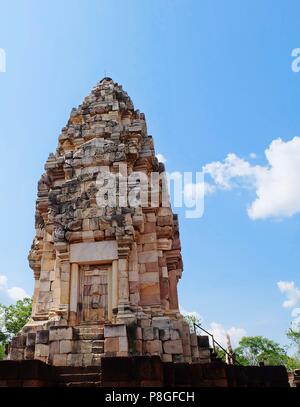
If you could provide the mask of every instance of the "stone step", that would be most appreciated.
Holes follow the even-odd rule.
[[[101,383],[100,381],[98,382],[71,382],[66,384],[65,387],[101,387]]]
[[[101,374],[101,370],[99,366],[90,366],[86,367],[74,366],[56,366],[56,370],[59,375],[64,374],[89,374],[93,373],[96,374]]]
[[[101,369],[99,365],[98,366],[80,367],[65,366],[63,367],[56,367],[56,371],[58,375],[59,387],[99,387],[101,382]]]
[[[104,344],[103,346],[95,347],[93,345],[92,349],[92,353],[95,354],[103,354],[104,352]]]
[[[100,381],[100,375],[95,373],[86,373],[84,374],[63,374],[59,375],[60,379],[60,382],[64,383],[85,382],[95,382]]]
[[[95,332],[85,333],[79,333],[81,332],[77,333],[76,332],[75,337],[76,339],[85,340],[104,340],[104,335],[100,333]]]
[[[103,327],[93,326],[81,327],[81,326],[75,328],[75,336],[77,339],[86,340],[99,340],[104,339],[104,331]]]

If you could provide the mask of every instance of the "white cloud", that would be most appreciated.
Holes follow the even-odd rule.
[[[8,288],[7,282],[9,281],[5,275],[0,275],[0,290],[5,292],[5,293],[11,300],[15,301],[20,300],[26,297],[30,297],[23,288],[14,286],[15,287]]]
[[[207,164],[203,168],[204,172],[210,175],[216,187],[223,189],[231,190],[236,187],[251,188],[255,190],[256,194],[256,198],[250,205],[248,209],[248,216],[254,220],[258,219],[290,217],[300,212],[300,190],[299,185],[300,163],[300,137],[294,137],[292,140],[285,142],[280,139],[273,140],[269,147],[265,150],[265,155],[268,163],[266,166],[254,165],[232,153],[227,155],[223,162],[218,161]]]
[[[186,316],[190,316],[195,317],[198,321],[202,321],[202,317],[200,315],[197,311],[189,311],[185,310],[181,305],[180,307],[180,311],[182,315]]]
[[[277,284],[279,290],[287,296],[287,300],[284,301],[282,305],[285,308],[292,308],[296,306],[300,300],[300,291],[298,287],[296,287],[294,282],[292,280],[291,282],[285,281],[279,281]]]
[[[226,349],[227,347],[227,340],[226,336],[229,335],[232,347],[234,348],[237,347],[241,338],[247,335],[246,329],[242,328],[233,326],[227,329],[221,324],[216,322],[212,322],[209,324],[205,324],[204,328],[213,335],[215,340],[222,346]],[[181,306],[180,307],[180,311],[182,315],[187,316],[192,316],[197,318],[201,322],[201,326],[204,320],[200,314],[196,311],[188,311]],[[203,335],[207,335],[203,332],[202,333]]]
[[[25,291],[24,289],[20,287],[15,287],[14,285],[14,287],[7,289],[7,293],[10,298],[15,301],[20,300],[21,300],[26,297],[30,297],[29,296]]]
[[[241,185],[245,186],[248,181],[249,185],[253,185],[259,172],[261,171],[261,167],[257,166],[253,166],[245,160],[232,153],[229,153],[223,162],[219,161],[208,164],[203,167],[203,171],[211,176],[217,187],[224,189],[230,190],[237,186]],[[238,182],[242,182],[242,184],[238,184]]]
[[[251,159],[256,159],[257,158],[257,154],[255,153],[250,153],[250,155],[249,155]]]
[[[165,156],[163,154],[159,153],[157,154],[156,155],[156,156],[159,162],[163,163],[164,165],[167,161],[167,160]]]
[[[213,334],[215,340],[226,349],[227,347],[227,342],[226,335],[228,334],[230,338],[231,344],[233,348],[237,347],[239,342],[240,341],[242,337],[246,336],[247,334],[245,329],[233,326],[228,329],[225,329],[223,325],[219,323],[215,322],[212,322],[208,330],[211,334]]]

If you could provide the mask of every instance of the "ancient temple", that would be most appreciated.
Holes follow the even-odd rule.
[[[144,114],[135,109],[131,100],[121,86],[109,78],[104,78],[93,89],[78,108],[72,110],[68,123],[62,130],[56,152],[50,155],[45,165],[45,172],[39,181],[35,220],[36,233],[29,256],[29,262],[34,274],[35,282],[32,317],[23,329],[11,342],[9,356],[10,360],[37,359],[56,366],[90,366],[100,364],[103,357],[112,356],[147,355],[159,355],[164,362],[187,362],[198,361],[200,356],[204,362],[209,361],[209,352],[200,355],[196,335],[191,333],[187,323],[179,312],[177,286],[183,270],[177,217],[173,212],[168,201],[166,205],[162,200],[163,177],[159,178],[158,188],[154,189],[154,202],[148,198],[139,205],[124,204],[124,197],[121,193],[124,186],[127,195],[135,189],[133,174],[141,174],[149,181],[145,193],[153,184],[152,173],[164,175],[164,165],[156,160],[152,136],[148,135]],[[114,183],[110,183],[104,176],[105,171],[114,176]],[[109,194],[116,199],[115,205],[105,204],[105,200],[109,201]],[[126,169],[126,177],[119,169]]]

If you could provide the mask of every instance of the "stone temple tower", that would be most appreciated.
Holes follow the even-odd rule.
[[[155,156],[152,136],[148,136],[144,114],[135,109],[131,100],[121,86],[109,78],[103,78],[93,89],[78,108],[72,110],[68,123],[62,130],[56,152],[50,155],[45,166],[45,171],[38,184],[35,221],[36,233],[29,256],[29,262],[34,274],[35,283],[32,316],[30,320],[10,344],[9,358],[13,360],[36,359],[58,366],[88,366],[100,364],[102,356],[160,355],[163,361],[195,361],[199,357],[197,342],[179,311],[177,285],[182,273],[182,264],[177,215],[173,214],[169,203],[163,204],[162,199],[163,181],[159,181],[156,193],[156,204],[148,205],[148,199],[140,205],[119,204],[123,186],[127,195],[135,190],[133,174],[141,174],[150,182],[141,194],[150,190],[152,173],[164,174],[164,166]],[[116,177],[114,184],[103,176],[103,169]],[[104,204],[110,195],[117,200],[115,205]],[[120,173],[120,168],[126,169],[126,176]],[[103,187],[106,192],[100,196]]]

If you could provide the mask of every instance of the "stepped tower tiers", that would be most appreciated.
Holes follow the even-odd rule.
[[[145,115],[134,109],[132,101],[119,85],[109,78],[103,78],[93,89],[78,108],[72,110],[67,126],[62,129],[56,153],[49,156],[45,166],[45,172],[39,181],[35,220],[36,234],[29,256],[29,262],[34,274],[35,282],[32,317],[22,330],[12,341],[9,348],[9,358],[13,360],[38,359],[50,364],[64,366],[82,366],[99,365],[103,356],[160,355],[163,361],[194,361],[199,359],[199,351],[195,334],[190,334],[189,326],[180,314],[178,306],[177,284],[182,274],[182,264],[177,215],[173,214],[169,204],[163,206],[162,197],[164,182],[160,181],[156,193],[156,204],[148,204],[148,198],[139,205],[121,204],[120,197],[123,186],[137,198],[144,192],[135,195],[134,174],[140,174],[139,178],[145,178],[151,186],[151,173],[164,174],[164,166],[155,156],[152,136],[147,135]],[[104,176],[107,172],[115,176],[113,184]],[[116,198],[116,205],[108,204],[110,197]],[[121,167],[127,171],[127,177],[120,171]],[[207,362],[208,355],[203,355],[203,362]],[[103,189],[107,191],[100,196]]]

